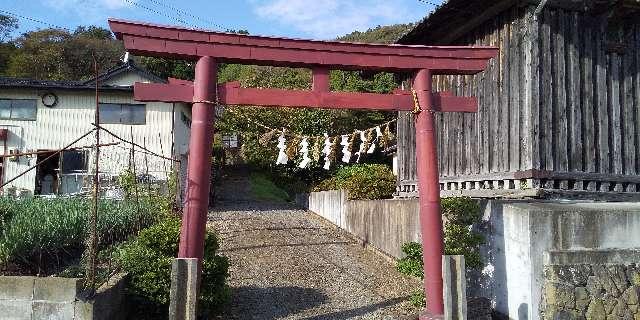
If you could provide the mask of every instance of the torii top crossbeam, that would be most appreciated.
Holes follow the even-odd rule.
[[[213,133],[213,105],[216,100],[223,104],[298,107],[318,107],[396,110],[412,110],[416,105],[416,150],[425,283],[428,311],[435,316],[443,313],[443,291],[441,258],[443,253],[443,241],[437,153],[433,112],[476,112],[477,99],[469,97],[453,97],[449,94],[432,94],[432,74],[475,74],[484,70],[489,60],[497,55],[498,49],[489,47],[443,47],[388,45],[319,41],[241,35],[110,19],[109,24],[118,39],[122,39],[127,50],[132,54],[197,60],[194,83],[173,79],[167,84],[136,84],[134,89],[135,99],[143,101],[181,101],[193,103],[188,170],[187,192],[182,224],[179,257],[202,259],[205,229],[210,187],[211,154]],[[313,75],[313,90],[293,90],[241,88],[238,84],[217,84],[217,62],[310,68]],[[413,92],[399,91],[389,94],[375,94],[331,92],[329,88],[329,73],[330,69],[388,71],[414,74]]]
[[[118,39],[123,40],[126,48],[133,54],[169,57],[183,59],[196,59],[203,56],[215,57],[219,62],[295,67],[309,67],[324,66],[331,69],[412,72],[422,69],[429,69],[434,74],[474,74],[484,70],[489,59],[495,56],[496,48],[478,47],[446,46],[434,47],[399,45],[389,45],[337,42],[292,39],[245,35],[207,31],[113,19],[109,19],[109,26]]]

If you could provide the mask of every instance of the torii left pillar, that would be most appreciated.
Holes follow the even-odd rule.
[[[180,235],[179,258],[197,258],[201,267],[204,251],[204,242],[209,201],[211,166],[211,160],[213,140],[215,106],[217,82],[217,64],[215,59],[209,56],[199,57],[195,69],[191,130],[189,149],[186,201],[183,213],[183,221]]]

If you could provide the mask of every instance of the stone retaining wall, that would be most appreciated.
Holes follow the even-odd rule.
[[[594,320],[617,319],[640,319],[640,264],[633,263],[631,264],[605,264],[547,265],[544,270],[545,280],[542,299],[541,312],[541,319],[590,319]]]
[[[16,320],[35,320],[54,319],[79,320],[124,319],[124,289],[125,283],[123,273],[113,277],[105,284],[99,288],[92,300],[81,299],[82,288],[81,279],[73,278],[45,277],[17,276],[0,276],[0,318]]]

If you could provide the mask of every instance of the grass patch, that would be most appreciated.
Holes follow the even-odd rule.
[[[285,191],[281,189],[277,186],[263,174],[259,173],[251,173],[250,178],[250,183],[251,191],[254,197],[259,200],[264,200],[278,202],[287,202],[289,199],[289,195]]]

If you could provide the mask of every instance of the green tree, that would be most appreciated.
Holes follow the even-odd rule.
[[[277,129],[284,127],[298,134],[317,136],[326,132],[330,135],[349,133],[356,129],[365,129],[392,119],[396,115],[391,112],[383,112],[348,110],[337,110],[294,108],[229,107],[222,118],[215,123],[219,132],[241,132],[243,136],[243,151],[250,163],[286,174],[306,178],[311,175],[320,179],[325,177],[327,171],[321,170],[322,175],[309,169],[300,170],[292,166],[274,166],[277,151],[274,141],[259,141],[266,130],[262,125]],[[307,69],[236,65],[220,66],[218,78],[219,82],[239,81],[242,87],[292,89],[304,90],[311,89],[311,72]],[[372,73],[335,70],[330,73],[330,86],[333,91],[391,93],[398,85],[394,73]],[[409,24],[389,27],[380,27],[364,32],[356,32],[337,39],[344,41],[375,42],[392,42],[410,28]]]
[[[123,51],[121,43],[115,40],[110,31],[99,27],[89,26],[91,27],[78,27],[74,33],[60,29],[44,29],[25,33],[14,41],[15,49],[8,63],[6,74],[10,76],[58,80],[74,80],[90,78],[94,75],[94,71],[92,55],[96,56],[100,72],[107,70],[116,64]]]
[[[195,75],[195,62],[183,60],[174,60],[165,58],[151,57],[137,57],[136,60],[146,69],[152,73],[162,78],[169,78],[169,77],[187,80],[193,80]]]
[[[369,29],[364,32],[356,31],[338,38],[339,41],[372,43],[385,43],[387,44],[396,42],[401,37],[412,29],[416,25],[411,23],[412,24],[398,24],[386,26],[379,26]]]
[[[11,33],[17,29],[18,27],[18,20],[14,17],[6,15],[0,14],[0,42],[4,42],[8,39],[10,38]]]
[[[92,26],[88,27],[78,27],[70,38],[64,43],[63,52],[64,64],[61,68],[63,73],[63,78],[72,80],[92,78],[95,75],[92,54],[96,59],[100,73],[112,67],[119,62],[124,49],[121,43],[115,39],[109,30],[103,28]]]
[[[16,18],[6,15],[0,14],[0,75],[5,75],[9,59],[14,54],[16,49],[14,44],[9,41],[12,32],[16,30],[18,26],[18,21]]]
[[[28,77],[42,79],[63,79],[63,73],[60,67],[64,63],[63,54],[64,42],[68,40],[71,36],[67,31],[58,29],[45,29],[26,33],[14,41],[18,49],[15,55],[10,58],[7,72],[9,76],[24,77]]]
[[[169,78],[169,77],[187,80],[193,80],[195,75],[195,62],[191,61],[154,57],[138,57],[138,62],[148,70],[162,78]],[[228,33],[249,34],[248,30],[227,30]],[[222,64],[218,67],[223,70],[226,64]]]

